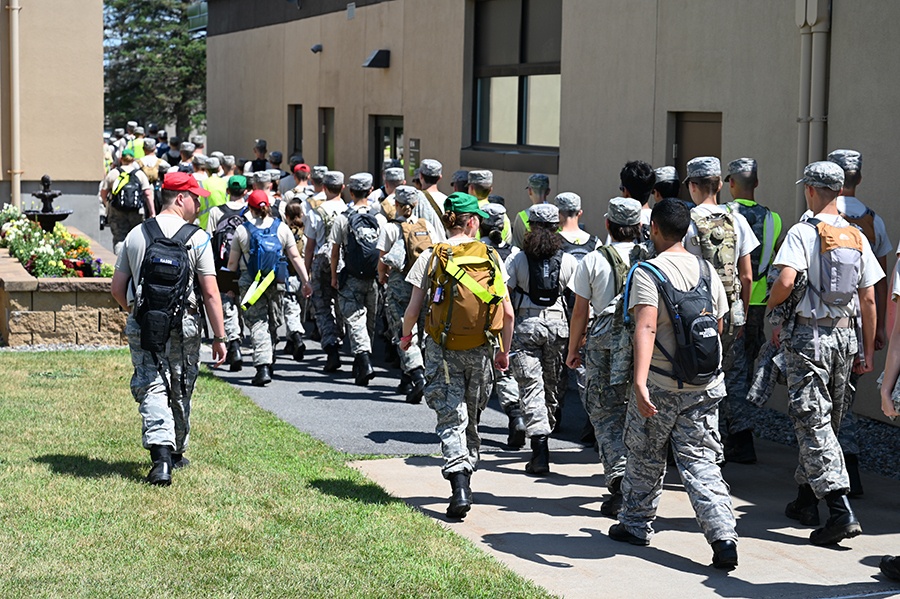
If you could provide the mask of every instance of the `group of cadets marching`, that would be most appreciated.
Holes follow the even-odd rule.
[[[788,386],[788,411],[799,441],[798,491],[784,515],[812,528],[811,543],[828,546],[862,532],[847,497],[861,494],[853,403],[858,378],[873,369],[874,351],[891,343],[882,392],[884,414],[895,417],[900,395],[893,392],[900,370],[900,329],[886,332],[886,257],[892,250],[883,221],[854,195],[863,170],[860,153],[841,149],[806,167],[801,181],[809,212],[784,232],[780,216],[756,201],[757,162],[749,157],[732,160],[723,171],[718,157],[697,157],[688,162],[683,181],[673,167],[630,161],[620,171],[620,194],[606,202],[603,236],[584,231],[581,196],[570,191],[552,195],[548,176],[534,173],[525,185],[532,206],[509,217],[489,170],[455,171],[449,197],[438,190],[443,165],[434,159],[423,160],[408,185],[402,164],[386,160],[378,189],[370,173],[345,174],[291,157],[288,172],[281,170],[282,156],[257,139],[254,158],[242,165],[219,153],[204,156],[201,142],[145,138],[132,127],[108,148],[109,173],[100,188],[117,251],[131,229],[159,212],[166,171],[191,174],[203,190],[195,220],[206,232],[215,263],[224,328],[224,361],[233,372],[244,368],[243,333],[247,329],[257,387],[271,383],[280,328],[286,327],[286,352],[302,363],[307,327],[325,350],[324,372],[343,369],[342,347],[349,347],[353,383],[365,387],[376,374],[371,356],[379,334],[399,370],[397,391],[412,405],[424,401],[435,412],[444,462],[442,473],[452,487],[447,516],[462,519],[472,508],[471,478],[479,463],[479,418],[493,393],[509,419],[509,447],[531,446],[524,472],[541,477],[552,470],[548,439],[556,429],[571,376],[590,422],[585,437],[596,443],[608,490],[599,512],[618,521],[609,531],[611,539],[648,546],[668,464],[677,467],[718,569],[737,566],[737,537],[729,490],[720,470],[723,463],[755,463],[754,410],[768,399],[776,380]],[[684,184],[692,202],[676,198]],[[727,184],[732,201],[718,203]],[[900,294],[900,277],[895,276],[893,294]]]

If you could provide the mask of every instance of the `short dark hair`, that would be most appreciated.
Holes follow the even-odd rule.
[[[686,204],[681,200],[676,198],[665,198],[653,206],[651,213],[651,222],[656,224],[660,232],[665,239],[669,241],[681,240],[686,234],[691,222],[690,210]]]
[[[741,189],[751,189],[757,185],[758,181],[758,177],[756,172],[748,171],[750,172],[740,172],[729,175],[729,179],[734,182],[737,187]]]
[[[324,185],[324,189],[325,189],[331,193],[335,194],[339,194],[341,193],[343,189],[343,185]]]
[[[695,183],[698,187],[701,193],[708,196],[716,194],[718,192],[721,181],[720,177],[716,176],[710,176],[708,177],[696,177],[688,179],[686,183],[688,187],[691,182]]]
[[[860,183],[861,179],[861,171],[857,170],[852,171],[845,171],[845,176],[844,187],[850,188],[854,188]]]
[[[351,196],[355,199],[361,199],[367,197],[371,191],[371,189],[367,190],[358,190],[350,188],[349,191]]]
[[[627,189],[632,198],[636,199],[642,204],[646,204],[652,192],[656,177],[652,167],[649,163],[642,161],[631,161],[626,163],[620,172],[620,180],[623,187]]]
[[[437,184],[440,179],[440,176],[431,176],[425,175],[420,173],[421,180],[429,187]]]
[[[677,197],[680,190],[680,182],[676,180],[668,180],[666,181],[659,181],[654,184],[654,190],[658,192],[663,198],[672,197]]]
[[[481,184],[475,183],[470,184],[474,192],[473,196],[474,195],[480,199],[487,197],[492,189],[492,186],[485,186]]]
[[[176,190],[161,189],[161,197],[160,204],[162,208],[170,206],[173,204],[175,199],[181,192]]]
[[[611,238],[618,242],[636,241],[641,234],[641,225],[622,225],[608,220],[608,230]]]

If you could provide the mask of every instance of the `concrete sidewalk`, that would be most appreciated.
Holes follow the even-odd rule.
[[[795,496],[796,449],[758,440],[759,464],[751,466],[728,465],[723,472],[731,487],[738,522],[740,566],[729,574],[710,567],[711,551],[699,529],[676,472],[668,473],[651,547],[636,547],[610,540],[606,534],[613,521],[599,515],[599,505],[606,491],[597,453],[576,443],[583,417],[576,398],[570,392],[560,437],[551,440],[552,474],[538,479],[523,473],[530,452],[505,450],[506,418],[493,402],[482,418],[483,449],[481,466],[472,478],[475,506],[464,521],[448,521],[444,515],[451,488],[441,476],[434,415],[425,405],[409,405],[393,392],[395,372],[382,367],[368,388],[355,387],[349,377],[349,359],[345,357],[343,371],[332,376],[320,373],[325,356],[309,341],[307,357],[301,365],[279,358],[274,383],[263,389],[248,385],[254,371],[246,366],[242,373],[214,372],[239,387],[260,406],[336,448],[350,453],[413,456],[355,462],[354,466],[393,495],[471,541],[516,571],[552,592],[568,598],[591,597],[740,597],[841,598],[900,596],[900,585],[883,578],[877,568],[881,555],[900,552],[900,481],[862,473],[867,496],[853,501],[865,534],[832,549],[809,545],[809,530],[783,517],[784,505]],[[823,519],[827,514],[824,504],[819,508]]]

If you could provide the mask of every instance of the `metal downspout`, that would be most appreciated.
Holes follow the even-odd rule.
[[[20,122],[20,70],[19,47],[19,14],[21,7],[18,0],[10,0],[7,9],[9,13],[10,97],[11,120],[10,129],[11,179],[11,204],[17,208],[21,208],[21,145]]]
[[[804,8],[803,22],[801,26],[799,108],[798,118],[797,173],[802,174],[805,167],[809,162],[809,121],[811,65],[812,43],[811,28],[805,24],[805,0],[799,0]],[[796,201],[796,211],[795,218],[799,218],[807,208],[803,188],[798,186]]]

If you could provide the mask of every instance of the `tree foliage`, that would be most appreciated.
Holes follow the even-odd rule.
[[[109,127],[124,127],[127,120],[135,120],[142,124],[154,122],[160,125],[175,123],[178,136],[185,136],[205,123],[206,57],[206,31],[189,32],[187,13],[191,0],[104,0],[105,98],[105,113]]]

